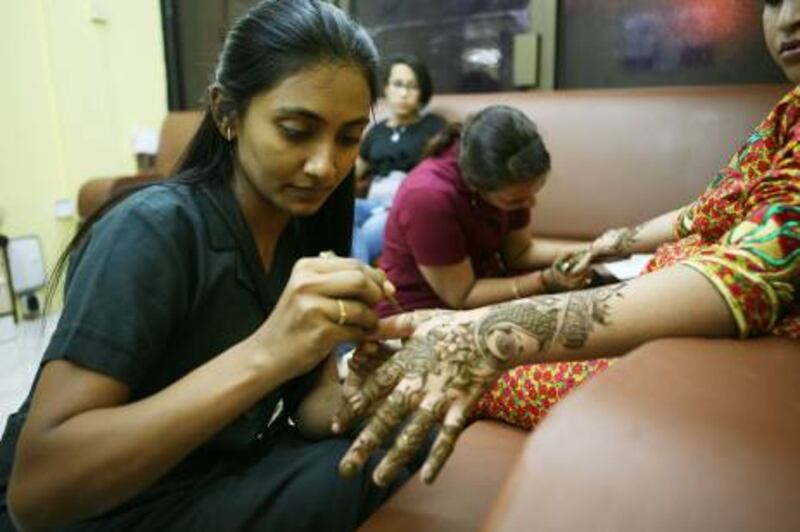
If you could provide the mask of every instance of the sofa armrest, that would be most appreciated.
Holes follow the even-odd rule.
[[[478,421],[466,429],[460,438],[452,455],[433,485],[424,485],[417,473],[396,493],[360,528],[359,532],[429,532],[476,531],[486,517],[493,499],[510,470],[529,433],[506,425],[491,421]]]
[[[79,189],[77,205],[78,214],[81,219],[86,219],[117,193],[127,188],[144,185],[162,179],[162,176],[156,173],[143,173],[134,175],[92,179],[84,183]]]
[[[656,341],[635,350],[603,374],[597,376],[559,404],[532,435],[495,503],[483,529],[494,531],[567,531],[800,530],[800,342],[773,337],[748,341],[676,339]]]

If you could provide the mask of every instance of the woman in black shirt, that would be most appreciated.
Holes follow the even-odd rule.
[[[347,255],[352,225],[353,179],[349,178],[378,88],[376,51],[365,31],[329,3],[316,0],[274,0],[259,3],[231,29],[220,57],[205,116],[176,177],[113,202],[85,223],[69,247],[64,309],[29,398],[8,422],[0,450],[0,529],[12,520],[22,529],[129,530],[353,530],[399,485],[371,486],[367,474],[345,481],[336,474],[336,462],[347,447],[346,439],[328,439],[331,417],[342,396],[332,349],[338,342],[362,340],[377,324],[372,307],[392,288],[354,259],[316,258],[325,250]]]
[[[428,71],[424,64],[413,55],[398,55],[390,58],[385,62],[384,79],[384,98],[389,111],[389,117],[375,124],[367,133],[362,143],[356,166],[357,187],[366,198],[356,200],[356,220],[353,241],[352,255],[366,263],[371,263],[379,256],[383,246],[383,234],[390,206],[395,193],[408,172],[421,161],[426,143],[445,126],[445,121],[436,114],[422,112],[433,94],[433,85]]]

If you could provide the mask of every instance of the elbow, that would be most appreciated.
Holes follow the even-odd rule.
[[[462,296],[454,295],[440,295],[440,299],[446,304],[449,309],[458,310],[463,310],[467,308],[467,293]]]
[[[473,281],[469,286],[461,287],[445,291],[436,289],[434,291],[442,301],[446,304],[449,309],[458,310],[465,310],[481,306],[475,304],[473,295],[477,281]]]
[[[59,475],[52,473],[52,464],[40,467],[42,461],[39,457],[35,460],[30,457],[26,460],[21,459],[20,454],[24,454],[18,447],[17,454],[9,481],[6,500],[8,513],[16,527],[23,531],[50,530],[65,526],[78,519],[78,509],[73,506],[76,491],[75,484],[66,485],[59,480]]]
[[[14,526],[21,531],[31,531],[51,529],[62,524],[51,521],[48,510],[52,506],[40,496],[29,482],[20,481],[19,475],[12,475],[7,492],[7,510]]]

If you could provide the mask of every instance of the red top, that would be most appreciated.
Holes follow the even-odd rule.
[[[427,283],[418,266],[439,267],[454,265],[469,257],[477,279],[505,275],[505,270],[500,254],[503,242],[510,232],[526,227],[530,219],[530,209],[504,211],[488,203],[467,187],[458,165],[458,145],[457,141],[439,156],[426,159],[410,172],[400,187],[393,202],[385,231],[384,246],[380,263],[397,290],[397,299],[404,311],[425,308],[446,308],[447,306]],[[377,310],[383,316],[396,313],[397,309],[381,303]]]

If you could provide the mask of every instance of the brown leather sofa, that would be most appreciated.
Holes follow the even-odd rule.
[[[144,184],[164,178],[172,173],[191,137],[199,125],[202,114],[195,111],[171,112],[165,118],[160,131],[159,142],[155,158],[153,170],[149,172],[125,176],[118,176],[92,179],[83,184],[79,190],[77,204],[79,217],[83,220],[93,213],[106,201],[117,192],[125,188]]]
[[[466,430],[436,484],[425,487],[416,476],[361,527],[362,532],[524,531],[727,531],[800,530],[800,342],[768,338],[743,341],[729,340],[671,339],[645,344],[560,402],[537,429],[530,434],[490,421],[477,421]],[[693,200],[788,88],[784,86],[746,86],[436,96],[431,107],[455,121],[488,104],[503,103],[521,108],[537,122],[552,156],[553,170],[534,210],[535,232],[546,237],[589,238],[609,227],[634,224]]]
[[[643,345],[562,401],[532,434],[494,422],[480,421],[467,428],[437,483],[426,487],[415,477],[362,526],[361,531],[567,531],[800,530],[800,342],[769,338],[743,341],[731,340],[669,339]],[[580,91],[435,96],[431,108],[455,121],[488,104],[503,103],[521,108],[537,122],[553,158],[553,170],[534,210],[535,231],[544,237],[589,238],[609,227],[633,224],[675,208],[696,197],[788,87],[766,86]],[[200,117],[196,113],[180,117],[189,128],[166,128],[174,114],[166,119],[161,141],[157,163],[180,151]],[[108,180],[95,191],[109,193],[118,183]]]

